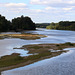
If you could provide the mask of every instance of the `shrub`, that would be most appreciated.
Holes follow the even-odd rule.
[[[65,45],[73,46],[73,44],[69,42],[66,42]]]

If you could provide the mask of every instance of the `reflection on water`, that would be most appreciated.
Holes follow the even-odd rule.
[[[31,55],[33,54],[28,54],[29,51],[22,49],[14,49],[14,53],[19,53],[21,57],[22,55],[22,57]]]

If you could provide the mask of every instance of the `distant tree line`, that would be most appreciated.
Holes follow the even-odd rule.
[[[36,28],[35,23],[32,21],[30,17],[25,17],[23,16],[12,19],[12,21],[11,22],[6,19],[5,17],[0,15],[0,32],[12,31],[16,31],[29,30],[35,30]]]
[[[37,28],[45,28],[49,25],[51,24],[49,23],[37,23],[35,24]]]
[[[75,21],[70,21],[72,22],[68,21],[60,21],[59,23],[55,23],[53,22],[48,26],[45,28],[49,29],[53,29],[62,30],[74,30],[75,32]]]

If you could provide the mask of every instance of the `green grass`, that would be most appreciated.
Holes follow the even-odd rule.
[[[10,65],[15,65],[23,61],[24,58],[19,56],[19,55],[12,54],[12,55],[5,56],[0,59],[0,68],[3,67],[12,66]]]
[[[35,46],[37,45],[29,47],[31,49],[40,49],[44,47],[42,46]]]
[[[71,46],[73,46],[75,45],[69,42],[67,42],[61,45]]]
[[[58,55],[62,53],[63,52],[58,53],[60,52],[53,53],[49,51],[45,51],[45,52],[37,54],[38,55],[32,55],[25,57],[20,57],[19,55],[15,54],[5,56],[0,59],[0,68],[5,67],[16,65],[22,63],[30,61],[34,61],[35,59],[35,61],[43,58],[47,56],[53,57],[55,55],[53,54]]]

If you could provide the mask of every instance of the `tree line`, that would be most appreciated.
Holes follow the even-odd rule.
[[[36,27],[39,28],[45,28],[51,24],[49,23],[36,23]]]
[[[35,24],[31,19],[30,17],[24,17],[23,15],[20,17],[18,17],[11,20],[13,21],[8,21],[5,17],[0,15],[0,32],[12,31],[16,31],[29,30],[35,30],[36,28]]]
[[[74,30],[75,32],[75,21],[61,21],[57,23],[52,22],[49,26],[45,27],[48,29],[52,29],[63,30]]]

